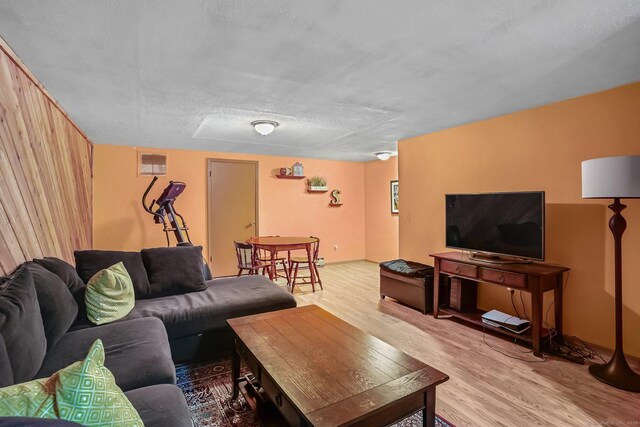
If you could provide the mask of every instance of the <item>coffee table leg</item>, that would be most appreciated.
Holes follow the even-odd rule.
[[[234,343],[234,348],[232,352],[232,373],[231,371],[232,379],[232,394],[231,399],[233,400],[237,398],[239,393],[239,383],[238,379],[240,375],[240,357],[237,351],[235,344]]]
[[[436,390],[434,386],[426,390],[424,396],[425,405],[422,412],[423,418],[423,426],[430,427],[435,427],[435,414]]]

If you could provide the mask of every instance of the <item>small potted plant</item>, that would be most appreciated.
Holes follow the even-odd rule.
[[[307,179],[308,191],[313,192],[329,191],[328,190],[327,183],[325,178],[323,177],[318,176],[314,176],[312,177]]]

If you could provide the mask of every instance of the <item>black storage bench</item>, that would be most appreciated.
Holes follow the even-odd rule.
[[[386,296],[393,298],[399,302],[419,310],[424,314],[433,310],[433,285],[434,271],[433,267],[415,262],[398,259],[380,263],[380,297],[384,299]],[[440,300],[446,303],[448,301],[447,280],[445,276],[441,274]]]

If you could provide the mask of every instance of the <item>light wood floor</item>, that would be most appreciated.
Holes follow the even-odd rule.
[[[436,412],[457,426],[561,426],[640,425],[640,395],[615,389],[604,384],[591,377],[586,366],[555,358],[548,358],[542,362],[509,341],[489,335],[485,335],[486,345],[481,331],[444,319],[438,319],[398,304],[389,299],[381,300],[378,292],[379,280],[377,264],[362,261],[324,266],[320,271],[325,291],[311,292],[310,285],[303,285],[294,292],[299,305],[316,304],[358,327],[442,371],[450,376],[450,380],[438,387]],[[513,360],[490,347],[529,361]]]

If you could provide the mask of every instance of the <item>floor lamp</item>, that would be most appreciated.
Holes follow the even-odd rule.
[[[622,236],[626,228],[626,221],[620,213],[627,207],[620,202],[620,198],[640,198],[640,155],[630,156],[609,157],[587,160],[582,162],[582,198],[612,198],[615,202],[608,206],[614,213],[609,222],[609,227],[614,237],[615,273],[615,320],[616,342],[614,355],[608,363],[592,365],[589,370],[592,375],[601,381],[618,388],[635,392],[640,392],[640,375],[632,370],[627,362],[623,352],[622,289],[622,254],[621,246]]]

